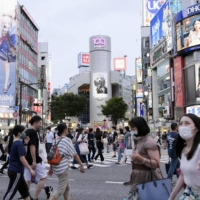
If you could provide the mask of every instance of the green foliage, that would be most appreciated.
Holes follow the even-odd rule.
[[[120,96],[120,98],[116,97],[115,97],[113,98],[112,98],[106,102],[106,105],[101,105],[102,109],[101,112],[102,110],[103,115],[107,116],[111,116],[112,120],[116,126],[117,123],[117,120],[120,119],[125,119],[125,113],[127,112],[128,106],[123,100]]]
[[[53,122],[60,121],[62,121],[66,116],[73,117],[77,117],[81,115],[83,113],[86,106],[86,104],[87,100],[85,96],[80,96],[76,94],[70,93],[66,93],[66,94],[59,96],[52,96],[52,99],[49,105],[51,113],[51,118]]]

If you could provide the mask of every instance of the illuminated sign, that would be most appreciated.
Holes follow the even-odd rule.
[[[200,116],[200,105],[198,105],[194,106],[186,107],[186,112],[187,114],[190,113],[197,115],[199,118]]]
[[[82,52],[78,54],[78,65],[79,69],[81,66],[85,67],[89,67],[90,60],[90,56],[89,53],[84,53]]]
[[[125,57],[123,58],[114,58],[114,70],[126,70],[126,58]]]
[[[142,83],[142,62],[141,58],[137,58],[136,61],[136,69],[137,83]]]
[[[165,0],[147,0],[146,7],[148,11],[149,12],[153,14],[156,14],[165,2]]]
[[[97,38],[93,39],[95,47],[101,47],[102,48],[106,46],[106,39],[104,38]]]

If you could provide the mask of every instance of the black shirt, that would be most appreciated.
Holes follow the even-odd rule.
[[[115,141],[118,136],[117,132],[115,131],[113,135],[113,142],[115,142]]]
[[[71,133],[70,133],[69,133],[65,136],[71,139],[72,141],[73,137]]]
[[[30,146],[33,145],[35,146],[36,152],[36,163],[41,163],[42,161],[42,160],[39,156],[39,140],[37,132],[33,129],[28,129],[27,131],[26,129],[26,134],[30,139],[30,140],[27,146],[27,150],[26,159],[30,166],[31,164],[32,166],[32,162],[33,162],[30,150]]]
[[[89,133],[88,136],[88,142],[89,146],[94,146],[94,140],[95,136],[94,133]]]

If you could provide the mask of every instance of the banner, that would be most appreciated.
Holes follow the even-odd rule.
[[[15,0],[0,0],[0,48],[0,102],[0,112],[11,113],[13,112],[13,109],[9,109],[9,107],[13,107],[15,105],[16,91],[15,93],[16,69],[16,21],[17,15],[16,17],[17,1]]]
[[[198,64],[196,64],[195,67],[195,73],[196,87],[196,100],[199,101],[200,101],[200,63]]]

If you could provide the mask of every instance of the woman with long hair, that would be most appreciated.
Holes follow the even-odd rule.
[[[103,147],[103,137],[101,132],[99,128],[98,129],[97,127],[95,136],[96,140],[96,144],[98,151],[97,155],[95,157],[95,162],[97,160],[100,155],[101,161],[102,163],[104,161],[104,157],[102,153]]]
[[[86,163],[88,169],[92,167],[94,165],[89,164],[87,160],[86,156],[80,154],[79,144],[83,142],[87,142],[88,138],[88,136],[85,132],[84,134],[84,130],[83,128],[79,128],[78,131],[78,132],[76,136],[76,140],[75,147],[76,151],[80,158],[83,163]],[[74,169],[78,169],[75,166],[76,163],[78,163],[74,160],[73,160],[71,168]]]
[[[175,148],[176,154],[180,159],[181,163],[180,170],[181,168],[181,173],[178,180],[176,185],[169,199],[170,200],[174,200],[176,196],[184,186],[185,183],[187,186],[180,200],[184,200],[191,199],[200,200],[200,145],[200,118],[197,116],[193,114],[186,114],[180,119],[179,130],[179,134],[176,143]]]
[[[52,176],[53,172],[58,178],[58,189],[51,194],[50,199],[51,200],[57,200],[62,194],[65,200],[69,200],[70,199],[69,192],[70,189],[69,184],[69,158],[72,157],[77,161],[80,166],[80,172],[83,173],[85,172],[84,167],[76,151],[75,150],[70,138],[66,137],[68,131],[67,126],[65,123],[60,123],[62,124],[58,124],[57,128],[58,130],[58,134],[57,132],[58,137],[55,139],[54,143],[58,145],[58,147],[60,155],[62,155],[63,158],[62,159],[58,165],[52,165],[50,166],[49,175]]]
[[[139,199],[139,196],[137,192],[136,185],[139,184],[146,182],[151,181],[151,164],[154,171],[154,178],[157,179],[161,179],[161,177],[160,173],[156,170],[160,165],[160,150],[156,143],[154,139],[147,134],[151,133],[148,125],[144,118],[140,117],[135,117],[135,118],[130,119],[129,124],[131,128],[131,134],[133,138],[137,140],[137,144],[134,148],[132,156],[132,170],[130,178],[130,181],[123,184],[126,186],[130,185],[131,189],[131,194],[134,199],[137,200]]]
[[[25,132],[25,127],[24,127],[20,125],[16,125],[13,130],[13,133],[11,134],[8,146],[8,152],[10,155],[10,161],[8,171],[8,175],[10,180],[9,183],[7,191],[3,198],[3,200],[12,200],[15,195],[17,191],[21,194],[22,198],[26,200],[30,200],[30,197],[29,190],[24,178],[24,167],[26,167],[30,172],[32,176],[35,176],[35,173],[28,163],[25,158],[25,148],[23,143],[20,139],[24,139],[24,143],[28,144],[29,140],[29,139],[24,132]]]
[[[124,152],[125,147],[124,138],[124,132],[122,128],[119,129],[118,142],[118,162],[115,163],[118,164],[123,164],[121,163],[122,155]]]

